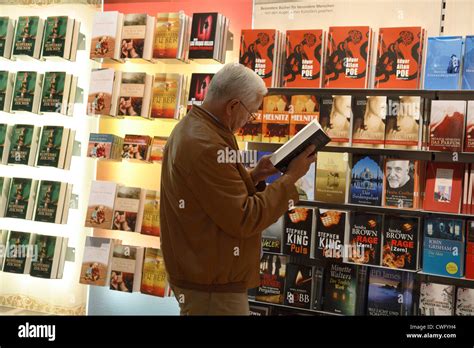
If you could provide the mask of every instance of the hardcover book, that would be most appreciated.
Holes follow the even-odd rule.
[[[288,141],[289,137],[289,124],[290,116],[289,112],[290,106],[290,98],[285,95],[272,95],[264,97],[263,106],[262,129],[262,142],[275,143],[284,143]]]
[[[421,191],[420,184],[420,162],[417,160],[406,160],[391,158],[387,158],[384,163],[384,205],[390,207],[394,207],[406,209],[415,209],[419,207]]]
[[[142,278],[140,292],[148,295],[152,295],[160,297],[164,297],[167,296],[169,287],[167,281],[167,276],[164,262],[162,252],[160,249],[152,248],[145,248],[145,253],[143,265]]]
[[[96,12],[94,17],[90,52],[90,59],[118,59],[120,55],[120,39],[123,22],[123,14],[116,11],[107,11],[103,12]]]
[[[214,12],[214,13],[193,13],[191,32],[189,59],[210,59],[214,58],[217,45],[216,40],[218,36],[218,20],[219,14]]]
[[[467,90],[474,89],[474,35],[467,35],[465,39],[465,47],[463,64],[462,73],[462,89]]]
[[[118,230],[132,232],[140,231],[141,230],[136,228],[141,224],[141,218],[138,216],[141,211],[140,207],[142,203],[143,193],[145,192],[141,188],[120,186],[118,188],[114,206],[112,230]]]
[[[323,30],[287,30],[286,35],[286,59],[284,69],[284,87],[302,87],[317,88],[321,87],[322,56],[323,50]]]
[[[347,185],[349,172],[348,159],[348,154],[346,153],[318,152],[316,164],[316,183],[315,196],[318,201],[333,203],[345,203],[348,190]]]
[[[26,219],[28,220],[32,219],[36,195],[37,181],[35,180],[23,178],[13,178],[8,196],[8,200],[6,213],[6,217],[22,219]]]
[[[146,73],[126,72],[121,73],[121,80],[120,91],[117,104],[117,116],[139,116],[148,117],[148,112],[149,106],[146,102],[145,96],[148,94],[146,90],[147,86],[148,78]]]
[[[314,119],[319,120],[319,103],[316,96],[312,95],[291,95],[290,114],[290,122],[289,137],[291,138],[295,136],[303,127],[309,123]]]
[[[382,237],[382,266],[387,267],[415,271],[419,269],[419,244],[418,246],[420,223],[418,217],[414,217],[393,215],[385,215]]]
[[[85,225],[87,227],[110,229],[112,228],[113,212],[116,193],[117,188],[117,184],[113,182],[103,181],[92,181],[91,186]]]
[[[155,18],[146,14],[125,14],[123,17],[123,24],[121,38],[120,59],[141,59],[150,60],[152,56],[153,36],[155,28]]]
[[[116,245],[113,250],[111,265],[109,289],[111,290],[130,293],[132,292],[139,291],[141,284],[142,268],[143,264],[144,248],[127,245]]]
[[[153,93],[151,109],[151,118],[178,118],[179,114],[179,108],[180,104],[179,100],[180,93],[182,76],[178,74],[156,74],[153,83]]]
[[[72,35],[74,27],[74,19],[63,16],[55,16],[53,17],[48,17],[45,22],[42,56],[45,57],[59,57],[69,59],[71,50],[72,39]]]
[[[330,263],[327,269],[327,275],[325,276],[324,289],[324,301],[322,307],[324,311],[347,315],[356,315],[358,284],[358,277],[357,266],[348,264]]]
[[[11,18],[2,16],[0,19],[0,58],[10,59],[13,46],[13,39],[15,28],[15,20]]]
[[[143,234],[155,236],[160,237],[160,195],[159,191],[151,190],[146,190],[144,206],[143,211],[143,216],[141,230],[140,232]]]
[[[319,121],[323,130],[331,139],[330,146],[349,146],[351,135],[351,127],[352,109],[351,111],[352,96],[348,95],[334,95],[332,103],[328,103],[327,98],[322,99],[322,103]]]
[[[316,231],[314,235],[314,242],[312,242],[313,248],[313,257],[320,260],[331,259],[339,261],[342,261],[344,250],[344,237],[349,227],[349,213],[345,211],[341,211],[324,209],[319,209],[319,213],[317,214]]]
[[[43,34],[43,20],[36,16],[21,16],[18,18],[14,40],[13,53],[14,56],[27,56],[39,59],[41,45]]]
[[[257,290],[256,299],[258,301],[273,303],[278,304],[283,304],[286,271],[287,257],[285,256],[264,253],[261,258],[260,263],[260,285]]]
[[[421,97],[417,96],[402,96],[398,98],[388,98],[388,108],[385,132],[385,148],[389,148],[412,149],[416,150],[421,148],[421,138],[420,134],[421,130],[421,113],[420,109],[421,105]]]
[[[115,98],[114,93],[114,79],[115,73],[113,69],[95,69],[91,71],[91,80],[88,97],[87,114],[92,116],[105,115],[112,115],[112,102]]]
[[[442,218],[427,217],[424,223],[423,258],[423,272],[427,273],[460,278],[464,275],[465,235],[465,226],[463,220]]]
[[[466,112],[466,101],[446,100],[433,100],[431,104],[430,131],[430,137],[429,150],[460,152],[463,148],[465,118]]]
[[[383,157],[379,155],[362,155],[354,154],[352,158],[351,183],[350,187],[349,202],[355,204],[360,204],[377,206],[381,206],[382,199],[383,177]]]
[[[282,254],[282,244],[284,227],[284,223],[286,214],[279,218],[276,222],[265,229],[262,233],[262,242],[261,240],[262,247],[262,251],[266,253],[273,253]]]
[[[80,277],[80,283],[88,285],[105,286],[109,283],[110,270],[110,266],[114,247],[116,243],[113,239],[94,237],[87,236],[85,244]]]
[[[372,32],[369,26],[356,26],[354,27],[329,27],[328,36],[327,47],[324,70],[325,74],[323,87],[328,88],[367,88],[369,73],[368,75],[370,45],[372,40],[371,36]]]
[[[0,111],[9,112],[11,107],[14,85],[14,74],[7,71],[0,71]]]
[[[38,144],[38,138],[39,128],[36,128],[32,125],[28,125],[24,124],[22,125],[18,124],[13,126],[8,160],[8,164],[14,164],[33,165],[35,161],[36,155],[36,151]]]
[[[61,126],[44,126],[42,129],[41,138],[39,144],[39,151],[37,161],[37,165],[40,166],[60,168],[64,167],[70,134],[70,130]]]
[[[69,75],[64,72],[46,72],[44,76],[41,99],[40,110],[41,113],[56,113],[67,114],[67,108],[69,100],[69,96],[71,85],[71,75]]]
[[[165,145],[166,145],[167,139],[168,138],[164,137],[155,136],[152,141],[151,146],[150,156],[149,160],[153,162],[155,162],[153,161],[159,162],[163,160],[163,153]]]
[[[30,275],[35,277],[53,279],[59,275],[61,259],[65,257],[65,251],[63,248],[67,249],[67,238],[44,235],[37,235],[35,246],[37,250],[37,257],[31,263]]]
[[[66,197],[67,183],[63,183],[55,181],[50,181],[42,180],[40,183],[37,195],[34,220],[37,221],[53,223],[61,223],[64,209],[69,209],[69,204],[68,197]]]
[[[42,75],[32,71],[20,71],[22,72],[17,72],[16,76],[15,85],[13,93],[13,97],[11,109],[13,111],[25,111],[33,113],[36,113],[38,109],[40,98],[40,94]]]
[[[387,97],[383,96],[368,96],[366,97],[355,97],[353,101],[352,111],[353,113],[352,144],[356,147],[375,147],[379,148],[383,146],[385,138],[385,123],[387,111]]]
[[[346,231],[344,245],[349,249],[348,253],[344,255],[344,262],[373,265],[377,266],[380,264],[381,248],[382,245],[381,240],[382,226],[383,216],[379,214],[366,213],[358,212],[354,212],[351,217],[350,228]]]
[[[212,73],[192,73],[191,78],[189,94],[188,103],[188,111],[194,105],[202,105],[208,90],[211,81],[214,74]]]
[[[33,252],[32,248],[35,242],[35,235],[31,233],[12,231],[9,232],[7,246],[7,253],[4,260],[3,269],[4,272],[23,274],[29,274],[33,255]]]
[[[422,282],[420,286],[419,314],[423,316],[443,315],[454,316],[454,296],[455,286],[443,284]]]
[[[474,289],[462,287],[457,287],[457,295],[455,315],[460,316],[474,316]]]
[[[310,256],[312,236],[315,228],[315,209],[298,207],[285,212],[284,230],[283,239],[284,237],[283,249],[283,253],[287,255],[294,256],[300,255],[309,258]]]
[[[286,270],[285,289],[285,295],[284,304],[293,307],[311,309],[312,286],[313,268],[310,266],[289,263]]]

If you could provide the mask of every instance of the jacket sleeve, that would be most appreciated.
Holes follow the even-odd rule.
[[[293,182],[288,176],[284,175],[261,191],[254,194],[249,193],[244,179],[235,164],[229,163],[218,163],[217,148],[213,147],[205,150],[197,161],[188,178],[189,188],[205,212],[223,232],[235,238],[243,239],[248,238],[260,233],[274,222],[288,210],[290,200],[297,204],[298,194]],[[246,180],[251,180],[250,175]]]

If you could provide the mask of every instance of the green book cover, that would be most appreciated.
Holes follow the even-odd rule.
[[[0,177],[0,192],[3,192],[3,189],[5,181],[5,177]]]
[[[7,208],[6,217],[17,218],[25,219],[27,214],[28,202],[29,201],[32,183],[32,179],[22,178],[13,178],[8,199],[8,203]]]
[[[22,232],[11,231],[8,239],[7,252],[5,259],[5,263],[3,269],[4,272],[19,273],[24,273],[28,252],[30,248],[29,243],[31,234]]]
[[[42,90],[42,94],[40,112],[60,112],[61,110],[65,84],[66,74],[65,72],[46,72],[44,76],[44,82]]]
[[[37,34],[39,21],[39,16],[24,16],[18,18],[17,26],[14,43],[13,55],[22,55],[33,56],[34,52],[35,44],[37,38]]]
[[[42,132],[41,138],[39,146],[39,151],[37,165],[40,166],[58,167],[59,163],[59,156],[62,144],[62,140],[64,128],[60,126],[44,126]]]
[[[31,148],[34,129],[34,125],[15,125],[12,134],[9,156],[8,157],[8,164],[23,164],[28,165],[28,162]]]
[[[0,71],[0,110],[3,110],[5,105],[6,91],[7,91],[8,83],[8,75],[9,75],[8,71]],[[0,54],[1,56],[1,52]]]
[[[61,182],[51,181],[41,181],[38,193],[35,220],[36,221],[55,223],[55,219],[58,208],[59,203],[59,199],[61,187]]]
[[[0,56],[3,56],[5,52],[6,41],[6,37],[8,32],[8,29],[9,17],[0,17]]]
[[[57,56],[62,57],[64,56],[66,32],[67,32],[68,18],[67,16],[48,17],[45,24],[45,32],[42,56]]]
[[[3,154],[5,150],[5,145],[7,130],[7,124],[0,124],[0,161],[3,157]]]
[[[16,76],[14,91],[13,95],[12,110],[15,111],[24,111],[33,112],[33,105],[35,89],[37,76],[37,72],[28,72],[18,72]]]
[[[37,253],[36,259],[33,259],[31,264],[30,275],[32,276],[44,278],[51,278],[52,268],[54,257],[56,250],[56,243],[57,237],[54,236],[38,235],[36,237],[35,249]]]

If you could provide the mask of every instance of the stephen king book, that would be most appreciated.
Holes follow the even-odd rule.
[[[380,263],[381,247],[381,237],[383,216],[379,214],[375,214],[358,212],[354,212],[351,216],[350,228],[346,231],[345,238],[345,246],[348,247],[349,253],[344,255],[344,261],[354,263],[372,265],[378,266]]]
[[[289,140],[290,102],[289,96],[283,95],[272,95],[264,97],[263,106],[262,129],[262,142],[275,143],[284,143]]]
[[[450,316],[454,316],[454,310],[455,286],[453,285],[442,284],[436,283],[422,282],[420,286],[419,311],[419,315],[424,316],[438,316],[436,315]]]
[[[164,262],[162,252],[160,249],[152,248],[145,248],[145,254],[144,258],[142,276],[140,292],[149,295],[161,297],[166,297],[169,289],[167,281],[167,276]]]
[[[33,215],[34,204],[36,196],[37,181],[35,180],[23,178],[13,178],[10,188],[8,199],[7,208],[5,217],[17,218],[22,219],[26,219],[30,220]]]
[[[423,272],[427,273],[460,278],[464,275],[465,236],[465,225],[463,220],[431,217],[426,217],[424,224],[423,257]]]
[[[421,149],[421,109],[421,97],[417,96],[401,96],[398,98],[388,98],[388,107],[385,134],[385,148],[417,149]]]
[[[407,160],[391,158],[386,158],[384,164],[384,205],[390,207],[394,207],[406,209],[415,209],[419,207],[421,194],[420,181],[420,162],[417,160]]]
[[[319,120],[319,103],[317,97],[313,95],[291,95],[290,114],[290,124],[289,137],[291,138],[303,128],[307,124],[314,119]]]
[[[287,30],[286,35],[286,60],[284,68],[284,87],[300,87],[317,88],[321,87],[321,76],[323,45],[323,30]]]
[[[320,209],[317,215],[316,232],[314,235],[314,242],[312,242],[313,248],[313,257],[320,260],[331,259],[339,261],[342,261],[344,249],[344,237],[346,232],[349,228],[349,213],[345,211],[341,211],[324,209]]]
[[[69,209],[69,203],[66,196],[67,187],[67,183],[63,183],[55,181],[48,181],[42,180],[40,183],[37,195],[34,220],[37,221],[53,223],[61,223],[64,208]]]
[[[379,28],[379,34],[377,52],[377,58],[375,80],[375,88],[415,89],[419,88],[421,70],[420,70],[422,59],[423,35],[423,29],[420,27],[397,27],[395,28]]]
[[[352,111],[353,115],[352,136],[352,143],[354,147],[383,147],[385,136],[385,125],[387,110],[387,97],[383,96],[369,96],[365,97],[354,97],[353,100]]]
[[[467,105],[466,124],[464,148],[464,152],[474,152],[474,101],[469,101],[468,100]]]
[[[265,229],[262,233],[262,252],[275,253],[279,254],[282,253],[282,244],[284,227],[284,223],[287,214],[285,212],[285,215],[280,217],[276,222]]]
[[[274,54],[276,42],[275,38],[277,34],[276,30],[272,29],[251,29],[249,30],[242,30],[241,37],[240,46],[239,63],[255,71],[257,75],[263,79],[267,87],[272,87],[274,74],[273,70],[275,69],[274,62],[277,59]]]
[[[334,95],[332,104],[323,96],[319,121],[324,131],[331,139],[329,146],[349,146],[351,135],[351,127],[352,109],[351,111],[352,96],[348,95]]]
[[[383,157],[378,155],[362,155],[354,154],[352,160],[351,180],[349,198],[349,203],[360,204],[377,206],[381,206],[382,199],[383,177]]]
[[[191,34],[189,58],[192,59],[214,59],[217,42],[216,41],[218,34],[217,28],[219,13],[194,13],[192,20]]]
[[[331,203],[345,203],[348,189],[347,186],[349,171],[348,159],[349,157],[347,153],[318,152],[316,164],[316,179],[315,198],[319,201]]]
[[[284,232],[283,253],[287,255],[300,255],[309,258],[310,256],[312,236],[314,232],[315,224],[315,210],[311,208],[306,208],[298,207],[285,212]]]
[[[457,287],[457,295],[455,315],[458,316],[474,316],[474,288]]]
[[[446,100],[432,100],[431,105],[430,130],[430,135],[429,150],[445,151],[458,152],[463,150],[463,143],[466,108],[466,101]]]
[[[309,266],[290,263],[287,266],[285,284],[284,304],[288,306],[309,309],[311,308],[313,268]]]
[[[464,163],[451,163],[429,162],[427,166],[427,175],[425,193],[423,204],[423,209],[426,210],[438,212],[459,213],[461,207],[462,189],[462,185],[464,170]]]
[[[9,232],[7,246],[7,254],[6,254],[3,266],[3,271],[6,272],[21,274],[29,274],[33,255],[33,249],[35,241],[35,235],[31,233],[12,231]]]
[[[414,314],[414,302],[413,298],[414,280],[414,274],[410,272],[404,272],[395,270],[371,268],[369,278],[367,308],[367,315],[372,316],[409,316]]]
[[[366,26],[357,26],[355,27],[330,27],[328,33],[328,37],[324,71],[325,71],[323,88],[367,88],[367,84],[369,76],[368,72],[369,62],[368,58],[372,39],[371,38],[372,33],[370,27]]]
[[[22,16],[18,18],[14,40],[13,53],[14,56],[27,56],[39,59],[43,34],[44,21],[37,16]]]
[[[194,105],[201,105],[203,102],[207,93],[209,86],[214,75],[213,73],[193,73],[191,77],[190,88],[189,92],[188,105],[188,110]]]
[[[273,303],[278,304],[283,304],[284,296],[285,279],[286,273],[287,257],[285,256],[264,253],[261,258],[260,263],[260,285],[257,290],[256,299],[258,301]]]
[[[414,217],[393,215],[385,215],[382,237],[382,266],[399,269],[415,271],[419,269],[419,236],[420,222],[418,217]]]

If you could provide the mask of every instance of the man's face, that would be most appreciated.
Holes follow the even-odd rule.
[[[407,183],[410,179],[409,174],[409,161],[388,161],[386,167],[386,174],[388,183],[391,188],[397,188],[401,187]]]
[[[264,97],[260,97],[258,102],[253,105],[248,105],[241,101],[233,107],[231,116],[232,122],[232,131],[235,132],[246,124],[250,119],[252,113],[258,112],[258,105],[260,105]]]

